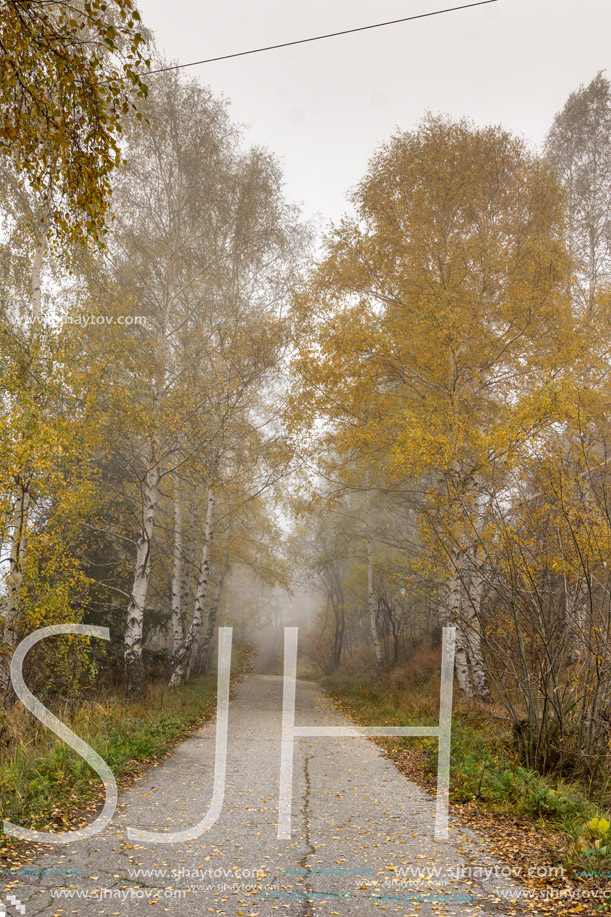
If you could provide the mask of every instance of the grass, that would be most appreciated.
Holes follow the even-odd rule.
[[[541,775],[521,765],[513,740],[511,725],[502,709],[463,704],[455,695],[452,729],[450,795],[451,801],[458,804],[472,804],[487,814],[514,818],[561,838],[562,854],[565,865],[574,868],[597,869],[611,866],[611,818],[603,805],[592,800],[589,786],[576,780],[569,782],[559,777]],[[323,684],[328,694],[343,711],[361,725],[435,725],[438,721],[440,659],[435,651],[423,648],[405,666],[381,680],[372,672],[365,676],[348,672],[325,678]],[[417,773],[420,782],[434,791],[436,778],[437,740],[396,738],[380,742],[400,760],[402,754],[409,755],[410,771]]]
[[[100,779],[84,760],[56,737],[20,705],[16,705],[5,719],[1,733],[3,744],[0,760],[0,817],[28,828],[56,831],[91,821],[103,793]],[[151,684],[145,702],[126,704],[123,698],[109,694],[84,702],[70,714],[66,709],[53,711],[106,761],[120,784],[128,782],[145,764],[162,758],[181,740],[212,715],[216,707],[216,675],[195,677],[180,688],[170,690],[162,684]],[[240,647],[236,653],[232,668],[234,678],[247,669],[250,656],[248,648]],[[0,840],[4,847],[0,851],[7,853],[16,842],[2,834]]]

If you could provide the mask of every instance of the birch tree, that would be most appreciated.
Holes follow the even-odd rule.
[[[308,289],[295,303],[298,316],[311,330],[312,339],[294,361],[297,378],[292,417],[298,429],[317,416],[325,419],[322,438],[339,458],[344,478],[351,481],[359,469],[375,461],[378,484],[411,493],[440,548],[449,580],[451,613],[461,630],[464,652],[478,683],[471,690],[482,699],[490,698],[481,669],[478,605],[477,532],[464,524],[465,506],[472,521],[492,469],[508,471],[519,456],[519,446],[552,420],[562,398],[560,380],[572,357],[573,320],[569,295],[570,267],[564,237],[562,189],[548,164],[528,153],[521,142],[498,128],[477,129],[466,123],[428,117],[415,132],[397,133],[376,155],[353,197],[357,217],[344,220],[329,236],[325,253]],[[444,539],[450,530],[458,555],[453,559]]]
[[[557,170],[566,190],[567,198],[567,223],[570,248],[578,267],[574,292],[577,306],[592,312],[601,286],[611,282],[611,85],[601,71],[587,86],[582,86],[570,95],[562,110],[556,116],[546,142],[546,155]]]
[[[195,82],[183,82],[174,73],[162,76],[147,100],[145,130],[135,124],[129,138],[126,166],[115,192],[117,216],[108,254],[109,267],[124,298],[135,303],[147,319],[139,365],[130,383],[133,396],[131,434],[122,452],[133,469],[135,491],[140,501],[140,525],[125,636],[126,681],[128,694],[141,694],[144,689],[142,650],[144,617],[150,580],[155,520],[164,483],[180,474],[213,497],[218,481],[226,477],[227,457],[237,440],[256,428],[257,396],[287,344],[284,301],[299,257],[300,234],[295,214],[282,199],[280,172],[272,157],[261,150],[242,151],[224,106]],[[213,536],[212,517],[204,535],[193,614],[184,638],[188,645],[177,648],[173,684],[184,678],[193,641],[200,628],[208,581],[206,548]]]
[[[134,124],[128,139],[127,161],[116,189],[116,219],[107,261],[124,299],[138,303],[139,313],[147,318],[142,335],[141,361],[131,383],[134,400],[133,413],[139,418],[123,452],[134,473],[140,500],[140,523],[125,633],[126,688],[129,696],[142,696],[145,686],[142,647],[144,616],[151,573],[151,561],[155,522],[163,481],[169,480],[198,442],[186,442],[183,419],[200,410],[208,395],[201,387],[187,393],[182,383],[185,370],[180,359],[180,335],[186,321],[201,305],[205,290],[210,290],[211,277],[220,266],[214,260],[213,231],[223,209],[222,188],[234,135],[223,107],[195,83],[183,84],[174,74],[158,81],[146,104],[147,127]]]
[[[184,638],[173,655],[171,663],[172,672],[169,683],[170,687],[176,687],[183,682],[188,672],[194,643],[201,631],[210,575],[210,562],[215,520],[214,516],[215,508],[215,498],[213,490],[210,486],[208,490],[206,519],[204,541],[199,569],[193,616],[189,627]]]
[[[6,248],[17,265],[8,267],[6,296],[7,304],[1,311],[2,335],[8,344],[3,355],[7,361],[4,368],[2,391],[3,424],[10,444],[10,470],[4,483],[11,506],[8,528],[8,565],[2,627],[2,650],[0,654],[0,693],[11,699],[9,672],[10,660],[17,638],[28,533],[36,500],[45,489],[44,475],[49,466],[43,450],[54,429],[58,434],[65,420],[54,412],[54,394],[63,389],[66,380],[65,367],[58,364],[56,371],[59,377],[55,383],[48,378],[49,361],[57,347],[56,334],[45,323],[42,295],[44,264],[51,228],[50,204],[52,189],[49,180],[42,196],[22,187],[10,170],[4,169],[1,178],[3,205],[2,214],[7,238]]]
[[[172,580],[171,587],[171,611],[172,645],[173,656],[176,655],[185,638],[185,583],[183,545],[183,510],[179,485],[175,482],[174,503],[173,558]]]

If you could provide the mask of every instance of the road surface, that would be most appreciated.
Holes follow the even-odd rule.
[[[122,794],[114,820],[104,832],[89,840],[55,848],[30,865],[41,874],[17,877],[1,895],[8,917],[19,914],[15,900],[25,905],[25,917],[40,915],[151,915],[168,913],[182,917],[211,914],[250,917],[334,915],[367,917],[383,910],[408,917],[513,914],[515,909],[503,898],[513,887],[473,832],[450,821],[449,841],[434,840],[434,799],[401,775],[376,744],[365,738],[301,738],[295,744],[291,840],[277,840],[282,694],[282,677],[252,673],[238,685],[230,703],[226,793],[218,822],[195,840],[172,845],[129,843],[126,826],[161,832],[181,830],[200,821],[211,803],[216,725],[208,724]],[[297,681],[296,725],[350,725],[332,706],[315,683]]]

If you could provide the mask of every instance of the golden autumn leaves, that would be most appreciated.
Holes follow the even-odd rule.
[[[3,0],[0,9],[0,153],[8,158],[17,175],[50,204],[49,224],[58,237],[78,241],[101,238],[107,220],[111,189],[109,175],[121,159],[120,136],[124,117],[147,92],[141,76],[150,62],[144,58],[145,39],[140,24],[140,15],[131,0],[87,0],[81,5],[62,0],[52,3],[34,3],[21,0]]]
[[[327,241],[327,250],[300,305],[313,336],[295,361],[301,389],[295,396],[295,411],[326,416],[337,448],[361,455],[383,455],[384,472],[392,475],[419,474],[431,468],[443,473],[466,475],[483,472],[489,462],[508,455],[523,441],[525,431],[539,424],[542,404],[548,418],[559,372],[574,350],[574,328],[568,289],[569,260],[563,241],[562,192],[549,167],[527,153],[522,144],[499,129],[481,130],[430,118],[413,134],[398,134],[372,160],[368,174],[353,195],[357,218],[344,221]]]
[[[297,305],[305,339],[294,362],[296,377],[289,420],[301,445],[306,430],[319,468],[347,491],[365,489],[399,496],[419,516],[420,570],[437,582],[434,590],[441,617],[459,625],[458,675],[464,694],[490,700],[482,643],[483,600],[490,583],[490,551],[498,551],[499,529],[491,523],[495,501],[509,501],[522,472],[553,433],[570,423],[584,387],[584,331],[570,295],[573,265],[565,234],[564,191],[551,165],[501,128],[484,128],[429,116],[412,132],[397,133],[372,159],[368,171],[352,196],[356,216],[346,219],[327,237],[325,251]]]

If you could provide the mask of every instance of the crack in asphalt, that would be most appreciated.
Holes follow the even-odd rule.
[[[304,870],[304,889],[307,893],[311,890],[309,881],[311,877],[311,867],[307,862],[308,856],[315,854],[316,849],[312,843],[311,834],[311,788],[310,771],[309,767],[312,756],[306,752],[304,756],[304,784],[303,805],[302,809],[304,816],[304,828],[305,836],[304,841],[305,849],[304,853],[299,862],[300,867]],[[306,896],[303,901],[303,908],[298,917],[312,917],[310,902]]]

